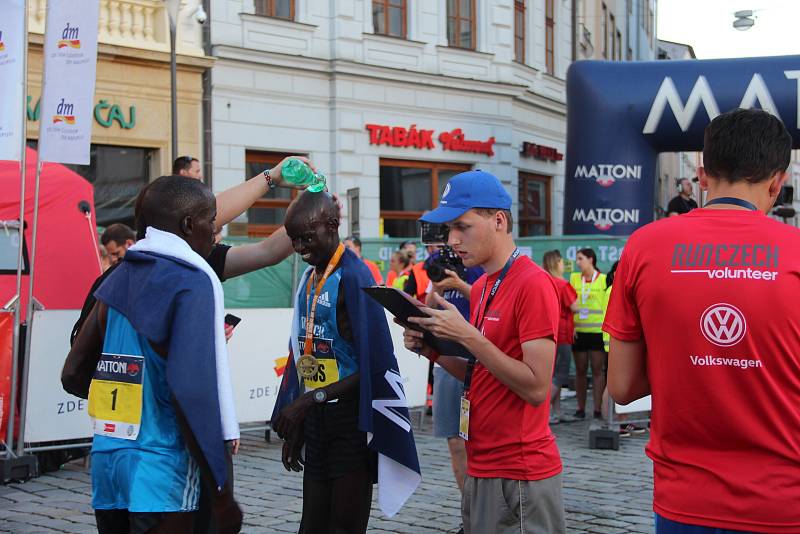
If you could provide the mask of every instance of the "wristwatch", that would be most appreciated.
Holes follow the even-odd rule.
[[[327,393],[325,389],[320,388],[315,390],[313,394],[313,399],[316,404],[321,404],[326,402],[328,398]]]
[[[263,173],[264,177],[270,190],[274,189],[278,186],[277,185],[271,177],[270,174],[271,169],[267,169],[263,171]]]

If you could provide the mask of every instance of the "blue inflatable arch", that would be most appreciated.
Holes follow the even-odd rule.
[[[568,112],[564,228],[566,235],[585,234],[627,235],[637,228],[653,220],[656,162],[659,152],[702,150],[704,127],[717,115],[729,109],[759,107],[779,117],[792,135],[794,148],[800,147],[800,56],[739,59],[633,62],[581,61],[570,66],[567,78],[567,106]]]

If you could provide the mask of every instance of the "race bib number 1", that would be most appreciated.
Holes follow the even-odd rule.
[[[130,440],[137,439],[141,423],[142,412],[143,380],[145,365],[143,356],[103,354],[99,361],[89,389],[88,412],[92,419],[94,434]]]

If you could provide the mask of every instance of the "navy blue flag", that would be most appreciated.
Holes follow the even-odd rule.
[[[218,394],[214,329],[214,295],[211,280],[202,270],[178,258],[128,250],[121,265],[108,277],[95,293],[96,298],[125,316],[137,332],[156,345],[166,347],[168,354],[166,364],[168,385],[195,438],[219,488],[226,484],[227,470]]]
[[[421,481],[420,469],[405,395],[384,310],[379,304],[364,293],[360,288],[374,286],[374,280],[367,266],[350,250],[346,250],[341,260],[342,282],[347,310],[353,334],[353,344],[359,363],[360,384],[359,407],[359,430],[367,433],[368,446],[379,454],[378,475],[378,500],[381,510],[389,517],[394,516],[414,491]],[[294,361],[299,352],[296,343],[299,330],[299,318],[295,312],[290,343],[291,349],[272,416],[273,422],[281,410],[302,394],[301,384]],[[308,271],[298,287],[305,287]]]

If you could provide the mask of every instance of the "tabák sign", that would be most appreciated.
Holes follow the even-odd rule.
[[[444,131],[435,136],[435,130],[429,129],[419,129],[414,123],[408,128],[404,127],[373,124],[365,124],[366,128],[369,132],[371,145],[383,145],[400,148],[433,149],[437,147],[435,139],[439,142],[443,150],[469,153],[484,154],[488,156],[494,156],[493,146],[496,138],[492,137],[484,141],[466,139],[465,135],[461,129],[457,128],[450,131]]]

